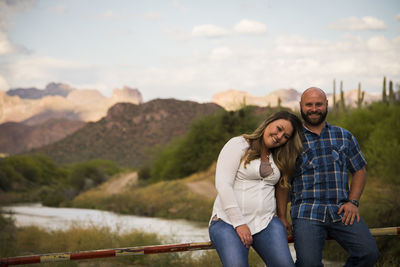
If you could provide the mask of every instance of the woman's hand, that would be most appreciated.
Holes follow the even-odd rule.
[[[245,224],[244,224],[236,227],[236,231],[240,238],[243,244],[248,248],[250,247],[253,242],[253,239],[250,231],[247,225]]]
[[[286,230],[288,235],[291,235],[292,231],[292,224],[288,222],[289,221],[285,218],[287,217],[279,217],[279,218],[283,224]]]

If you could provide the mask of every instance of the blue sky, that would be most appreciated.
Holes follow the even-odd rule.
[[[62,82],[81,89],[97,89],[108,97],[114,88],[120,88],[125,85],[140,90],[145,101],[157,98],[171,98],[208,102],[215,93],[231,89],[245,91],[256,96],[263,96],[277,89],[292,88],[301,91],[311,86],[318,86],[331,93],[333,80],[343,81],[345,91],[357,88],[359,81],[366,92],[381,92],[383,76],[400,85],[400,0],[294,0],[246,1],[132,0],[36,0],[0,0],[0,89],[36,87],[43,88],[50,82]]]

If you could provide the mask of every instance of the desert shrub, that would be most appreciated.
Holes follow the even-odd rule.
[[[176,140],[167,145],[159,154],[151,167],[149,180],[152,182],[182,178],[189,175],[206,169],[217,159],[219,152],[225,143],[232,137],[244,133],[253,131],[260,120],[252,114],[252,108],[248,107],[235,112],[223,112],[203,117],[195,121],[191,126],[187,134],[182,139]]]
[[[114,163],[110,161],[106,160],[91,160],[93,161],[78,163],[74,164],[69,167],[69,173],[68,180],[70,185],[74,188],[80,191],[86,190],[103,182],[110,178],[113,175],[119,172],[120,168]]]

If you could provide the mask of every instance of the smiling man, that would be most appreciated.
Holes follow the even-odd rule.
[[[345,266],[374,266],[379,257],[379,253],[375,241],[372,237],[367,226],[361,218],[358,209],[359,201],[366,182],[366,161],[354,136],[348,130],[329,124],[326,120],[328,109],[328,102],[325,92],[318,88],[312,87],[303,92],[300,103],[301,113],[304,121],[303,128],[303,153],[297,158],[296,173],[292,180],[291,189],[291,214],[293,225],[293,233],[297,258],[296,266],[305,267],[322,266],[322,251],[325,240],[328,235],[337,241],[350,255]],[[286,218],[286,205],[278,205],[278,215],[287,227],[288,225]],[[352,179],[350,187],[348,173],[352,173]],[[283,197],[278,192],[277,198]]]

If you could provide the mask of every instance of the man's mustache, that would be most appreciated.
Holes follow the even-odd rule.
[[[314,115],[312,114],[322,115],[322,112],[318,111],[311,111],[306,114],[308,115]]]

